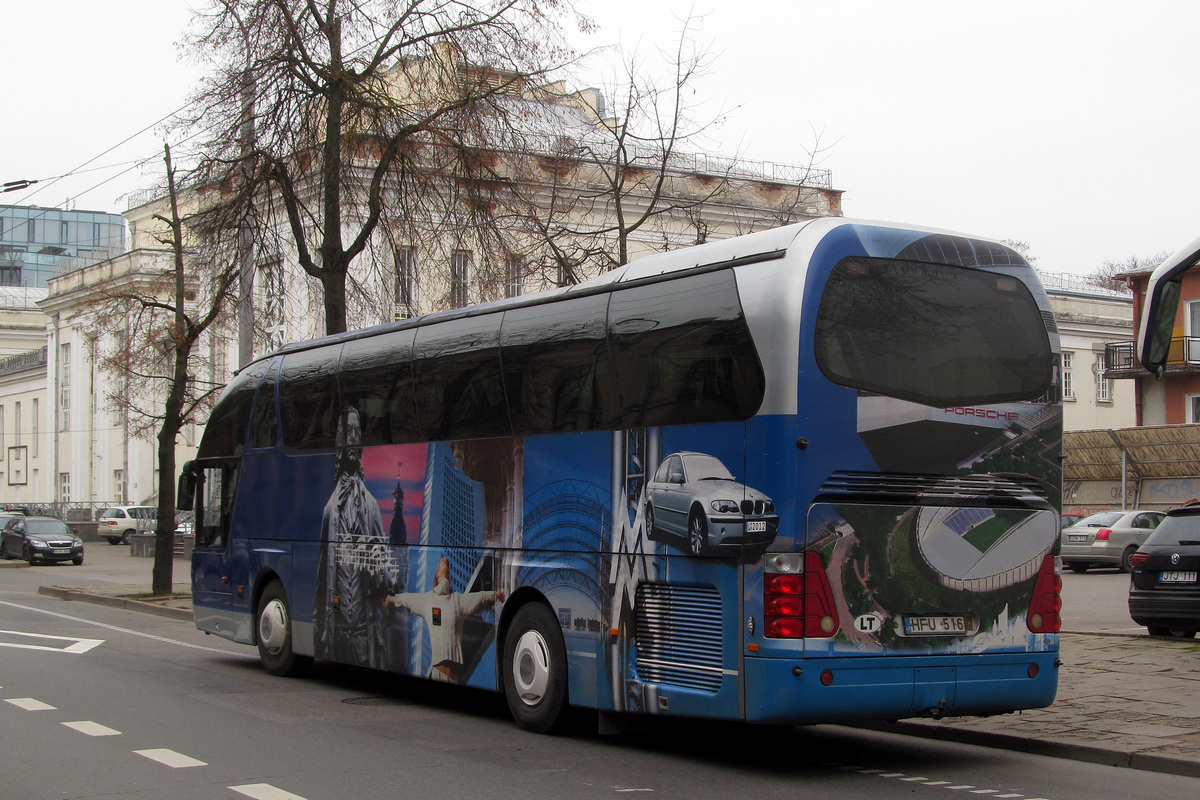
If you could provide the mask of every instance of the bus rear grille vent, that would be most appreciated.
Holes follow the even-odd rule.
[[[709,586],[682,586],[643,582],[637,589],[637,672],[644,681],[712,692],[718,692],[722,682],[722,620],[721,598],[716,588]]]
[[[899,503],[913,505],[978,505],[981,501],[990,506],[1047,507],[1047,501],[1038,482],[1026,476],[969,475],[965,476],[939,476],[839,471],[832,474],[819,489],[819,500],[844,502],[852,499],[862,502],[885,503]]]

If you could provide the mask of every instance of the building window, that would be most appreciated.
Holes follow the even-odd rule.
[[[284,274],[282,257],[275,257],[259,264],[259,281],[262,297],[261,307],[264,332],[264,346],[266,351],[272,351],[282,347],[285,342],[284,297]]]
[[[116,500],[120,503],[126,503],[126,491],[125,472],[122,468],[113,471],[113,481],[115,496]]]
[[[27,242],[32,243],[36,242],[36,220],[32,218],[29,218],[26,223],[27,227]]]
[[[1094,367],[1094,371],[1096,379],[1096,399],[1098,403],[1112,403],[1112,380],[1106,377],[1104,353],[1097,353]]]
[[[39,400],[35,397],[32,401],[32,416],[31,420],[32,430],[32,439],[31,446],[33,458],[37,458],[39,454]]]
[[[571,269],[563,264],[558,265],[557,286],[563,287],[575,284],[576,282],[575,278]]]
[[[1061,356],[1062,362],[1061,378],[1062,392],[1063,399],[1075,399],[1074,380],[1073,376],[1074,358],[1074,352],[1068,351],[1064,351]]]
[[[506,260],[506,297],[516,297],[523,294],[524,285],[524,268],[523,261],[520,257],[509,255]]]
[[[70,503],[70,473],[59,473],[59,502],[64,503]]]
[[[394,295],[395,311],[395,319],[407,319],[416,315],[415,292],[416,257],[415,247],[398,247],[395,252],[395,291]]]
[[[60,243],[64,245],[69,244],[69,223],[66,221],[60,221]]]
[[[59,348],[59,408],[63,410],[60,419],[60,428],[70,432],[71,427],[67,421],[67,411],[71,409],[71,344],[62,344]]]
[[[450,299],[451,307],[462,307],[467,305],[469,296],[468,287],[471,255],[468,251],[456,250],[451,254],[451,284]]]
[[[94,247],[99,247],[101,243],[101,227],[100,223],[93,223],[92,228],[92,243]]]
[[[14,405],[14,423],[13,427],[14,435],[13,443],[16,447],[21,445],[21,434],[22,422],[21,418],[22,414],[21,402],[17,401]]]
[[[1185,396],[1185,423],[1192,424],[1200,423],[1200,394],[1190,394]]]

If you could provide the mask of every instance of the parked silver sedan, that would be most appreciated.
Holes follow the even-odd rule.
[[[1141,510],[1115,510],[1092,514],[1061,531],[1061,560],[1066,567],[1078,573],[1086,572],[1090,567],[1099,566],[1117,567],[1123,572],[1130,573],[1132,556],[1165,517],[1164,512]]]

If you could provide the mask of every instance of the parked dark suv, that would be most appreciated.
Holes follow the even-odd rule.
[[[1131,617],[1140,625],[1145,625],[1151,635],[1192,638],[1200,628],[1200,504],[1172,510],[1132,557],[1132,572],[1128,604]]]

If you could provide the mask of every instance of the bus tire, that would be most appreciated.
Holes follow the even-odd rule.
[[[256,615],[256,639],[260,658],[266,671],[275,676],[295,677],[303,674],[312,665],[313,657],[296,655],[293,651],[290,612],[285,591],[279,580],[274,580],[266,588],[260,598]]]
[[[567,662],[565,646],[560,625],[550,609],[542,603],[534,602],[521,607],[513,617],[504,640],[503,683],[506,699],[511,713],[518,726],[531,732],[544,733],[557,729],[565,719],[567,700]]]

